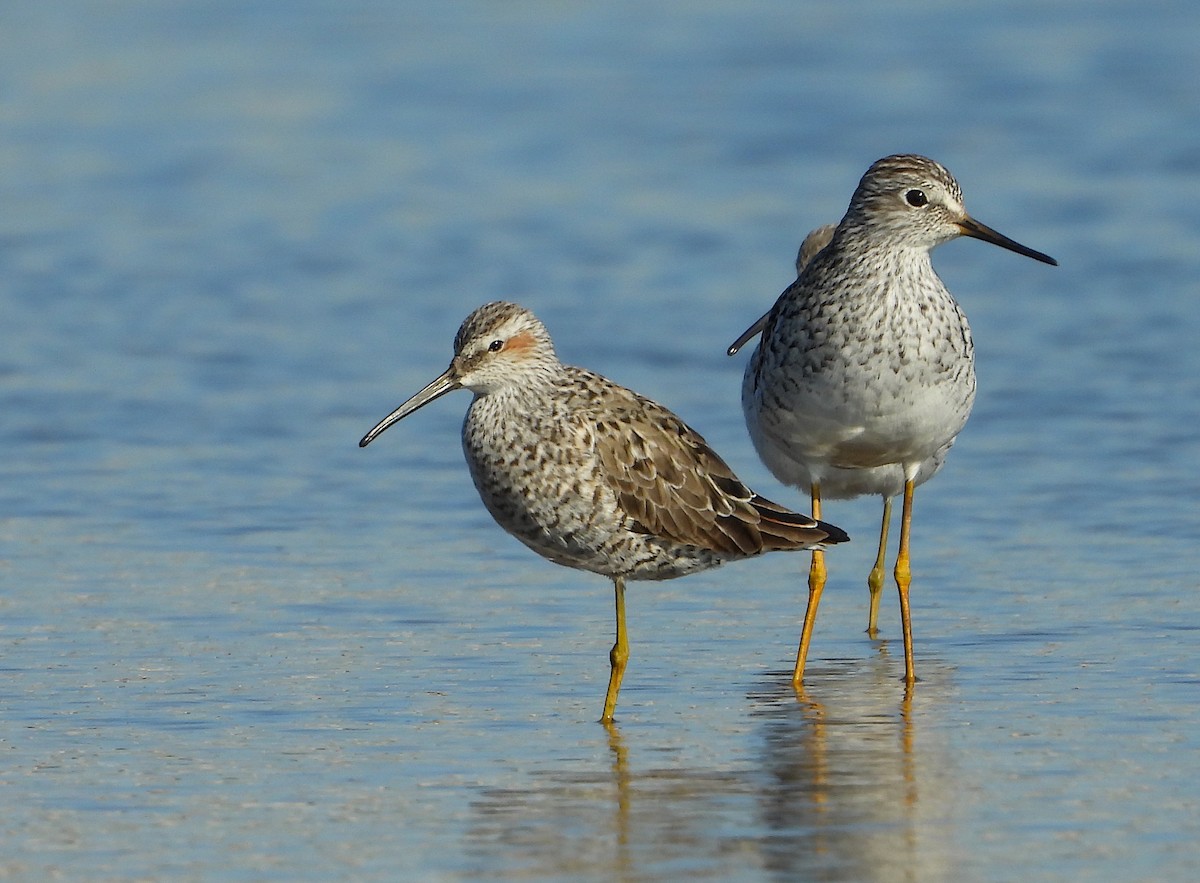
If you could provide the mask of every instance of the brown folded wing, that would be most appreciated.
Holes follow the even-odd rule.
[[[623,396],[613,393],[601,412],[582,413],[581,418],[590,420],[603,475],[639,531],[734,557],[751,556],[765,551],[808,548],[819,543],[842,542],[847,536],[839,529],[786,509],[758,495],[743,484],[701,436],[664,407],[621,388]]]

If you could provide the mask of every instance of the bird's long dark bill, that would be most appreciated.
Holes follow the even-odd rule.
[[[365,447],[384,431],[400,420],[443,395],[461,388],[459,381],[452,376],[450,368],[406,401],[381,421],[360,440],[359,447]]]
[[[761,332],[767,323],[770,313],[768,312],[759,319],[740,335],[737,339],[727,350],[727,356],[735,356],[743,346]]]
[[[1049,256],[1020,244],[972,218],[967,218],[958,225],[964,235],[984,241],[1047,264],[1058,266],[1057,261]]]

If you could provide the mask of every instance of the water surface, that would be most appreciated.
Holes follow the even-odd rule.
[[[0,874],[12,879],[1171,880],[1200,874],[1197,555],[1200,165],[1198,13],[1190,4],[673,3],[570,9],[554,3],[96,2],[10,3],[0,35],[1,180],[0,519]],[[545,564],[494,527],[473,492],[457,443],[465,392],[423,410],[364,452],[354,443],[376,420],[443,369],[460,319],[489,298],[519,299],[546,320],[562,354],[666,403],[699,429],[754,487],[802,507],[754,458],[736,402],[744,360],[723,350],[787,285],[795,248],[808,228],[838,218],[868,163],[898,150],[928,153],[953,169],[979,219],[1061,261],[1056,270],[970,240],[939,249],[934,262],[969,314],[978,347],[980,399],[945,471],[918,493],[914,547],[917,690],[905,697],[894,599],[887,594],[880,642],[862,634],[877,501],[832,502],[825,513],[857,540],[835,550],[803,697],[787,685],[803,604],[804,556],[779,555],[629,592],[632,657],[613,730],[596,725],[606,680],[612,601],[608,581]]]

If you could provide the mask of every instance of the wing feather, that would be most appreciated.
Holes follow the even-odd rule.
[[[602,408],[582,409],[576,417],[590,422],[599,463],[604,478],[635,530],[733,557],[746,557],[770,550],[807,548],[817,544],[841,542],[848,538],[840,529],[790,511],[760,496],[744,485],[704,439],[669,410],[624,388],[606,384]]]

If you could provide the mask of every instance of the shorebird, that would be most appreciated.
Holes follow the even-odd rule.
[[[802,242],[798,250],[795,265],[797,277],[802,273],[804,268],[818,252],[822,250],[832,239],[836,224],[826,224],[811,231]],[[756,322],[753,333],[757,334],[761,329]],[[735,346],[739,349],[747,341],[741,340]]]
[[[610,676],[601,722],[611,723],[629,654],[624,601],[626,580],[665,580],[774,550],[801,550],[848,540],[842,529],[783,508],[748,489],[694,429],[664,407],[586,369],[565,365],[559,360],[547,329],[529,310],[510,302],[491,302],[471,312],[458,331],[449,368],[373,427],[358,443],[363,448],[393,424],[445,394],[465,387],[474,394],[462,428],[462,444],[471,476],[487,510],[501,527],[541,556],[555,563],[608,576],[615,588],[616,640],[610,654]]]
[[[900,536],[894,575],[899,592],[907,685],[915,682],[909,600],[911,582],[910,537],[914,488],[937,472],[971,412],[976,390],[973,343],[966,316],[931,266],[931,249],[960,236],[973,237],[1055,266],[1055,259],[1015,242],[967,215],[959,185],[949,171],[935,161],[916,155],[894,155],[875,162],[862,177],[845,215],[822,246],[820,229],[798,259],[798,276],[765,314],[728,349],[730,356],[761,332],[762,337],[746,368],[741,399],[749,433],[761,458],[778,480],[810,492],[814,519],[821,516],[821,499],[878,494],[885,500],[879,554],[869,582],[873,598],[868,631],[874,628],[892,498],[903,494]],[[809,597],[792,679],[799,689],[826,574],[822,551],[814,548],[809,575]]]
[[[894,497],[902,493],[904,484],[903,471],[898,465],[837,472],[837,488],[822,485],[822,496],[846,498],[868,495],[881,495],[883,502],[883,508],[876,559],[868,577],[869,602],[867,634],[874,639],[878,634],[878,615],[886,573],[886,554]],[[832,240],[836,225],[826,224],[811,231],[803,240],[798,250],[795,265],[798,278],[812,258]],[[953,439],[922,463],[913,486],[919,486],[939,471],[944,464],[947,452],[953,443]],[[770,314],[768,313],[746,331],[728,350],[729,355],[734,355],[753,337],[760,333]]]

